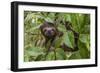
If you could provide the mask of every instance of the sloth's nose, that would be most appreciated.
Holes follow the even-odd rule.
[[[48,31],[48,34],[51,35],[51,31]]]

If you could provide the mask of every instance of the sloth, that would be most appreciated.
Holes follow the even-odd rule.
[[[41,32],[46,39],[52,39],[57,36],[57,33],[58,31],[53,24],[53,23],[48,22],[44,22],[43,25],[40,26]]]
[[[54,27],[56,26],[52,23],[48,22],[44,22],[40,27],[41,33],[45,38],[45,47],[47,48],[47,51],[46,55],[48,55],[48,53],[53,46],[54,48],[53,43],[58,36],[59,38],[63,36],[63,32],[60,31],[56,28],[58,27]],[[63,42],[60,46],[59,44],[59,48],[62,48],[66,53],[66,51],[71,52],[78,51],[79,50],[78,46],[78,42],[79,34],[72,29],[72,26],[70,22],[67,22],[64,24],[66,28],[66,30],[72,31],[74,35],[74,41],[75,39],[74,44],[74,48],[69,47],[64,43]],[[49,41],[49,43],[50,43],[48,47],[49,48],[46,47]],[[55,41],[55,43],[56,43],[56,42]]]
[[[63,35],[63,33],[59,31],[58,30],[54,25],[53,23],[48,22],[44,22],[40,27],[41,32],[45,38],[45,45],[49,42],[47,41],[51,41],[51,43],[54,41],[57,36],[59,36],[59,37]]]

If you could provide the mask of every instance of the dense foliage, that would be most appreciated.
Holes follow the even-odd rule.
[[[56,52],[57,61],[58,60],[63,60],[80,59],[89,59],[90,57],[90,16],[89,14],[75,13],[64,13],[48,12],[36,12],[28,11],[24,11],[24,60],[25,62],[34,61],[40,61],[44,60],[44,56],[46,52],[46,48],[44,46],[44,38],[42,34],[41,33],[39,28],[41,24],[45,21],[51,22],[55,23],[56,27],[61,31],[65,34],[64,35],[62,38],[56,40],[55,46]],[[64,52],[64,50],[60,48],[57,47],[62,41],[66,43],[69,47],[73,47],[74,43],[72,42],[74,42],[73,33],[69,31],[66,32],[66,30],[63,24],[64,24],[65,21],[68,21],[72,23],[72,26],[75,31],[79,33],[79,39],[78,43],[79,51],[75,52]],[[49,52],[49,54],[47,56],[46,60],[54,60],[54,52]],[[62,20],[62,24],[61,22]]]

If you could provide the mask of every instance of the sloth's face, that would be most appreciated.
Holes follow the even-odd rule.
[[[54,37],[56,34],[56,29],[53,27],[45,27],[43,30],[45,36],[49,37],[50,38]]]

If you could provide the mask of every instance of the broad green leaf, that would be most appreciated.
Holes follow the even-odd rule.
[[[71,18],[70,14],[67,14],[65,15],[66,19],[65,17],[66,21],[70,21],[71,23]]]
[[[29,13],[25,19],[25,21],[23,22],[27,23],[32,20],[33,17],[34,19],[35,15],[34,13]]]
[[[63,41],[65,44],[72,48],[74,47],[74,37],[72,32],[64,32]]]
[[[73,28],[75,31],[79,31],[79,26],[76,16],[77,18],[77,14],[74,14],[74,13],[70,15],[71,17],[72,24]]]
[[[55,48],[57,48],[61,45],[63,38],[61,37],[56,37],[56,38],[53,43],[55,44],[53,44]]]
[[[83,59],[90,58],[90,52],[87,48],[85,44],[81,42],[79,42],[79,51],[82,58]]]
[[[29,61],[29,56],[26,54],[24,57],[24,61],[27,62]]]
[[[64,25],[62,24],[64,23],[60,24],[59,23],[58,30],[62,32],[66,32],[66,29]]]
[[[86,34],[80,34],[80,36],[79,40],[83,43],[84,43],[84,44],[89,52],[90,50],[90,35]]]
[[[48,18],[45,19],[45,21],[53,23],[52,22],[54,21],[48,17]]]
[[[43,51],[44,50],[36,47],[32,47],[34,48],[28,48],[30,49],[26,50],[28,54],[28,55],[33,56],[37,56],[43,54],[44,54]]]
[[[61,48],[57,48],[56,51],[56,59],[61,60],[65,60],[66,59],[66,55],[63,49]]]
[[[44,56],[42,55],[38,55],[35,59],[35,61],[42,61]]]
[[[75,52],[67,59],[81,59],[82,58],[79,52]]]
[[[89,37],[90,38],[88,34],[80,34],[80,38],[79,38],[81,42],[85,43],[89,41]]]
[[[51,53],[50,51],[46,57],[46,60],[55,60],[55,55],[53,51]]]
[[[38,26],[33,27],[26,31],[27,32],[29,32],[34,31],[38,29],[38,31],[41,25],[36,25]]]

